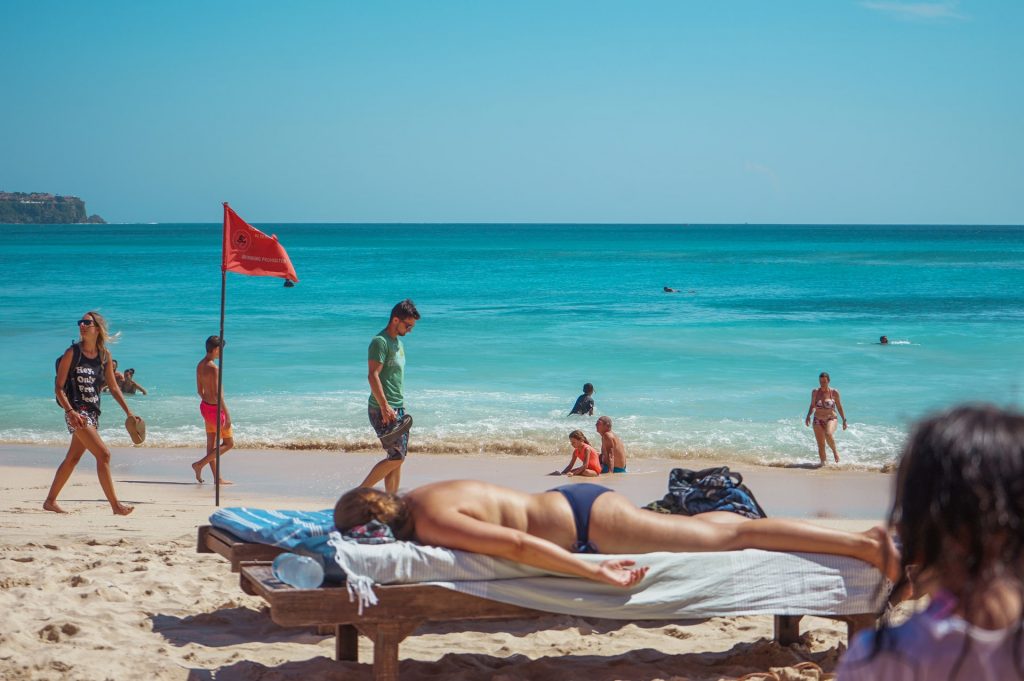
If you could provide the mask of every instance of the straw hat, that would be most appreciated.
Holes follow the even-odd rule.
[[[146,435],[146,424],[142,418],[138,416],[128,417],[125,422],[125,427],[134,444],[137,445],[144,442]]]

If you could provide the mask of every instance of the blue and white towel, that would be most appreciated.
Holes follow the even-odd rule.
[[[311,511],[269,510],[243,507],[227,507],[216,510],[209,518],[213,526],[227,531],[244,541],[272,545],[292,552],[321,558],[325,568],[325,574],[328,579],[343,580],[345,575],[334,559],[335,550],[328,543],[328,534],[334,531],[333,510]]]

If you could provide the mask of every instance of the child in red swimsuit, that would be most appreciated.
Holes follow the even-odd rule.
[[[571,460],[564,470],[556,473],[560,475],[595,477],[599,476],[601,472],[601,467],[599,453],[589,442],[583,432],[579,430],[574,430],[569,435],[569,439],[574,448]],[[579,459],[580,465],[574,469],[573,464]]]

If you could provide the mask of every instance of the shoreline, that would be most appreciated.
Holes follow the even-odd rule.
[[[666,494],[669,471],[676,467],[698,469],[724,465],[739,473],[770,516],[883,520],[888,504],[892,474],[833,467],[776,466],[706,460],[630,459],[628,473],[601,476],[593,481],[617,490],[641,506]],[[222,465],[225,478],[237,484],[221,486],[222,505],[256,505],[274,500],[292,500],[299,503],[320,503],[319,509],[330,507],[343,492],[358,485],[381,455],[377,453],[315,450],[235,449],[225,455]],[[559,485],[565,478],[548,474],[563,468],[569,457],[537,455],[498,458],[471,454],[432,454],[425,456],[411,453],[402,470],[402,491],[437,480],[467,478],[484,480],[535,493]],[[190,465],[201,457],[198,449],[111,447],[113,477],[119,497],[149,499],[145,491],[161,485],[181,487],[182,493],[199,499],[215,497],[209,467],[204,472],[205,484],[196,483]],[[0,470],[23,468],[47,471],[44,476],[50,479],[64,456],[65,448],[30,445],[0,445]],[[91,485],[102,500],[91,457],[87,452],[67,485]]]
[[[727,445],[711,437],[715,445],[696,445],[708,433],[693,433],[695,439],[684,437],[673,443],[653,441],[636,437],[636,433],[625,434],[630,460],[646,461],[663,459],[676,461],[683,467],[702,468],[717,465],[723,461],[734,461],[745,466],[792,468],[810,468],[818,460],[812,436],[801,432],[811,438],[796,451],[787,449],[792,443],[779,447],[763,442],[744,440]],[[541,432],[532,431],[511,439],[491,439],[450,433],[442,434],[418,430],[408,454],[417,456],[454,455],[524,458],[568,455],[568,446],[561,435],[554,437],[550,428]],[[249,435],[235,435],[236,448],[256,451],[307,452],[323,454],[379,453],[379,441],[365,434],[361,425],[358,436],[348,431],[311,438],[298,434],[292,438],[249,431]],[[828,466],[848,470],[887,472],[894,468],[898,453],[873,449],[865,456],[865,443],[854,439],[839,442],[842,461]],[[177,450],[200,450],[205,448],[205,438],[171,437],[153,429],[151,424],[148,440],[138,449]],[[67,434],[62,431],[46,437],[9,437],[0,441],[0,447],[44,447],[67,448]],[[102,439],[111,447],[132,448],[132,443],[121,426],[101,428]]]

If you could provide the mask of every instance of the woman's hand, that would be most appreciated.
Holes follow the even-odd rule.
[[[74,410],[67,411],[69,425],[77,429],[86,425],[86,421],[82,414]]]
[[[600,582],[622,587],[628,587],[640,581],[647,573],[650,567],[646,566],[634,568],[635,561],[628,559],[609,559],[600,563],[596,577]]]
[[[842,428],[844,431],[847,430],[847,421],[844,417],[844,419],[842,419]]]
[[[808,415],[805,420],[805,426],[810,426],[811,419],[812,418]]]

